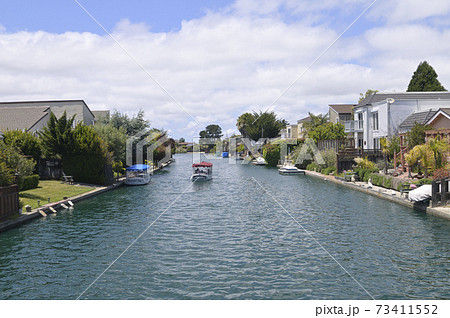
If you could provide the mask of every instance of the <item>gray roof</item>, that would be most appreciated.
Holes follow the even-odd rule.
[[[381,101],[385,101],[388,98],[392,98],[395,100],[422,100],[445,99],[450,99],[450,92],[402,92],[398,93],[394,92],[393,93],[385,92],[377,92],[370,95],[363,100],[357,105],[355,107],[367,106]]]
[[[91,112],[93,113],[94,117],[98,119],[101,118],[105,117],[108,118],[110,117],[110,110],[92,110]]]
[[[297,121],[297,124],[299,124],[303,122],[309,122],[311,121],[311,117],[309,116],[307,117],[306,117]]]
[[[28,130],[31,128],[44,117],[48,115],[50,107],[46,106],[37,106],[33,107],[0,107],[0,131],[11,130]]]
[[[421,124],[423,125],[424,124],[434,116],[438,111],[430,109],[426,111],[416,112],[407,117],[402,123],[399,127],[399,132],[402,133],[410,131],[412,127],[413,127],[415,123]]]
[[[329,107],[334,110],[337,114],[351,114],[354,106],[356,105],[352,104],[330,104]]]

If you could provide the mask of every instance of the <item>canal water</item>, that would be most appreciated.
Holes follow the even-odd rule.
[[[229,163],[228,159],[208,160],[214,164],[213,181],[192,183],[189,179],[193,155],[175,155],[176,162],[153,177],[148,186],[122,188],[79,203],[71,210],[48,216],[0,234],[0,283],[1,299],[141,299],[372,299],[450,299],[450,222],[409,209],[323,180],[305,176],[280,176],[274,168]]]

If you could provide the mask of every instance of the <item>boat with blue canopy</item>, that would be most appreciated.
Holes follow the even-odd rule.
[[[126,168],[126,177],[125,184],[128,185],[145,185],[149,183],[151,178],[151,172],[150,168],[152,168],[148,165],[142,164],[136,164]]]

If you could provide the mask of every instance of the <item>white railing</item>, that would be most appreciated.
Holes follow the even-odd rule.
[[[363,121],[361,120],[353,120],[351,121],[347,121],[343,124],[345,124],[345,131],[346,133],[357,132],[362,132],[363,130]]]

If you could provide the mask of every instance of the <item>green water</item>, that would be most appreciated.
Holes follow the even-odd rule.
[[[245,165],[230,165],[228,159],[208,160],[214,164],[213,181],[193,183],[189,180],[192,156],[176,155],[176,162],[162,172],[155,175],[148,186],[122,188],[76,204],[74,210],[61,212],[0,234],[0,283],[1,299],[138,299],[370,299],[369,294],[378,299],[450,299],[450,245],[449,240],[450,222],[317,179],[306,176],[280,176],[275,169]],[[126,252],[106,271],[107,267],[127,248]]]

